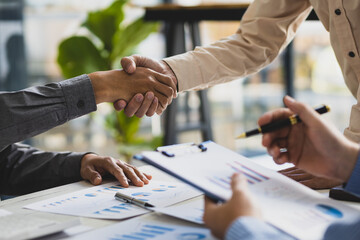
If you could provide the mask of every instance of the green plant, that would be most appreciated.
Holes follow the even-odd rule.
[[[125,14],[123,10],[128,0],[115,0],[108,8],[94,12],[90,12],[82,26],[87,29],[89,34],[86,36],[72,36],[62,41],[59,46],[57,61],[65,78],[69,78],[87,73],[112,69],[118,67],[121,58],[125,56],[133,54],[136,46],[153,32],[157,31],[158,27],[158,23],[146,23],[140,18],[128,24],[124,23]],[[106,117],[106,126],[111,132],[116,140],[119,144],[119,152],[129,159],[134,152],[140,148],[148,147],[152,148],[161,144],[161,138],[155,136],[152,140],[147,141],[137,136],[141,121],[139,118],[135,117],[128,118],[123,112],[118,112],[114,111]]]

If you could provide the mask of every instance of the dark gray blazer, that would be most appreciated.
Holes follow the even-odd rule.
[[[0,92],[0,194],[13,195],[20,195],[80,180],[80,163],[82,156],[86,153],[81,153],[65,152],[61,153],[49,152],[44,152],[26,145],[16,143],[31,137],[44,132],[68,121],[96,110],[96,105],[95,98],[91,82],[87,75],[83,75],[57,83],[52,83],[44,86],[32,87],[20,91],[10,92]]]

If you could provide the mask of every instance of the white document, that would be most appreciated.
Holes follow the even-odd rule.
[[[140,240],[191,240],[215,240],[208,229],[199,225],[189,224],[185,222],[163,216],[157,216],[153,214],[150,214],[115,224],[90,232],[77,236],[71,239],[83,240],[94,239],[110,239],[114,240],[116,239],[123,240],[127,239]]]
[[[1,209],[0,209],[0,217],[5,216],[11,215],[13,213],[8,211],[7,210]]]
[[[204,199],[202,198],[197,198],[195,199],[191,199],[187,201],[174,205],[168,207],[160,208],[156,208],[155,211],[158,212],[171,216],[185,220],[195,223],[200,224],[204,224],[203,220],[204,208]]]
[[[161,207],[168,206],[203,194],[184,184],[179,182],[172,182],[156,181],[152,180],[149,184],[142,187],[131,186],[128,188],[123,188],[118,182],[114,182],[67,194],[38,202],[25,206],[27,208],[40,211],[78,216],[106,219],[123,219],[150,212],[150,211],[128,203],[124,203],[115,199],[114,196],[117,191],[122,193],[152,204],[157,207]]]
[[[182,155],[178,150],[174,157],[167,157],[166,153],[156,152],[146,152],[142,153],[143,160],[199,189],[214,199],[227,200],[231,197],[230,178],[235,173],[242,173],[247,179],[251,191],[255,196],[261,208],[266,221],[298,238],[305,239],[320,239],[329,225],[335,221],[350,220],[354,219],[359,216],[359,211],[343,204],[330,199],[272,170],[265,168],[238,154],[210,141],[202,144],[208,148],[205,152],[197,151],[185,151]]]

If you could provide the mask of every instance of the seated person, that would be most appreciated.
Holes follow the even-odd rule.
[[[288,109],[282,109],[264,114],[258,121],[259,125],[263,125],[278,119],[282,119],[295,113],[299,115],[303,122],[269,133],[264,134],[262,142],[276,163],[281,164],[287,162],[293,163],[297,167],[315,175],[327,178],[340,180],[347,183],[344,189],[360,197],[360,158],[359,154],[360,146],[346,138],[332,126],[319,117],[321,116],[308,106],[300,103],[289,97],[285,97],[284,102]],[[247,187],[247,183],[244,176],[238,175],[233,175],[231,183],[233,194],[231,199],[226,203],[222,205],[217,205],[208,199],[205,200],[205,205],[204,222],[211,230],[214,235],[220,238],[233,239],[292,239],[291,236],[285,234],[261,220],[261,214]],[[360,239],[360,217],[357,221],[350,223],[339,222],[331,225],[327,230],[323,239]],[[286,153],[279,150],[286,147]]]
[[[97,72],[87,75],[83,75],[57,83],[53,83],[42,86],[32,87],[20,91],[10,92],[0,92],[0,194],[9,195],[19,195],[41,190],[85,179],[96,185],[102,183],[102,176],[107,173],[113,174],[123,187],[129,187],[128,178],[135,186],[142,186],[150,181],[151,176],[141,172],[131,165],[111,157],[99,156],[93,153],[57,152],[45,152],[17,142],[21,141],[46,131],[70,120],[84,115],[96,110],[99,103],[106,102],[114,102],[119,98],[128,100],[138,93],[136,97],[141,102],[145,96],[153,98],[154,107],[159,105],[164,108],[170,103],[176,88],[170,78],[144,68],[135,74],[129,75],[120,70]]]

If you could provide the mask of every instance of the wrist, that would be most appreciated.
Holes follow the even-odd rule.
[[[109,91],[105,88],[108,86],[105,82],[104,83],[105,79],[103,79],[104,72],[96,72],[88,74],[88,75],[91,81],[93,87],[96,104],[107,102],[109,97],[108,95]]]
[[[178,81],[176,76],[174,72],[170,66],[168,65],[166,61],[162,60],[161,61],[162,65],[163,64],[166,74],[169,75],[175,84],[177,88],[177,92],[178,90]]]

